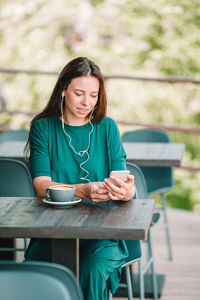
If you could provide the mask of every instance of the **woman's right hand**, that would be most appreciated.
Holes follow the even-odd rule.
[[[91,199],[92,201],[97,202],[102,202],[110,200],[110,197],[104,183],[102,182],[91,182],[85,185],[87,185],[87,197]]]

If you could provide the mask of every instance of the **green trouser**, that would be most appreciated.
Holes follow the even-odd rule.
[[[124,241],[116,240],[80,240],[80,283],[84,296],[84,300],[106,300],[107,298],[108,287],[111,288],[112,293],[114,293],[118,287],[119,282],[120,280],[121,270],[120,266],[125,260],[128,254],[125,243]],[[26,252],[25,256],[26,260],[51,261],[51,239],[33,239],[30,244]]]

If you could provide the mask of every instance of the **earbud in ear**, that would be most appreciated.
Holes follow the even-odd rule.
[[[62,97],[64,97],[65,96],[63,91],[62,93]]]

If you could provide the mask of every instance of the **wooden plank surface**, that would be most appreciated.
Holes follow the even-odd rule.
[[[23,154],[24,148],[26,144],[26,142],[24,141],[6,141],[1,143],[0,144],[0,157],[20,158],[23,158],[24,155]]]
[[[168,208],[168,218],[172,243],[173,257],[173,261],[169,261],[168,257],[165,234],[163,230],[155,232],[152,232],[152,241],[155,263],[155,270],[157,274],[165,274],[165,283],[160,300],[200,300],[200,236],[199,232],[200,226],[200,214],[181,210]],[[113,298],[113,300],[127,300],[127,298]],[[146,244],[143,243],[143,249],[146,250]],[[162,217],[158,222],[162,224],[163,220]],[[143,256],[145,259],[145,251]],[[134,298],[135,300],[139,300],[138,298]],[[133,267],[137,268],[134,264]]]
[[[0,197],[0,237],[40,237],[49,238],[78,238],[117,239],[145,239],[149,226],[154,206],[154,200],[133,200],[125,202],[123,201],[112,201],[96,204],[89,200],[84,199],[84,201],[71,208],[65,209],[58,209],[52,208],[45,204],[39,198],[20,198]]]
[[[183,157],[185,146],[183,143],[136,143],[124,142],[123,145],[125,150],[127,154],[127,161],[142,166],[179,166]]]

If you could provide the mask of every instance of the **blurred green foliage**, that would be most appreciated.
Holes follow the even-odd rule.
[[[106,74],[150,76],[179,76],[199,78],[200,70],[200,9],[199,0],[159,0],[155,1],[143,0],[139,1],[135,0],[36,0],[32,1],[20,0],[0,0],[0,42],[1,48],[0,67],[22,69],[34,69],[59,72],[68,61],[77,56],[88,56],[101,66],[102,71]],[[106,87],[108,96],[108,114],[115,119],[133,120],[197,126],[200,126],[200,86],[192,84],[177,84],[116,80],[108,80]],[[56,80],[56,76],[46,76],[19,74],[0,74],[0,96],[6,100],[6,109],[18,109],[26,111],[37,111],[44,107],[50,95]],[[192,174],[185,171],[175,170],[176,185],[173,191],[167,195],[171,206],[192,210],[200,211],[200,173]],[[193,164],[200,165],[200,136],[196,135],[170,132],[174,142],[183,142],[187,145],[183,162]],[[7,123],[12,128],[29,127],[30,117],[22,115],[11,116],[6,114],[2,114],[0,123]],[[120,127],[121,132],[134,128]]]
[[[182,180],[179,178],[178,178],[175,183],[175,189],[167,195],[168,204],[172,207],[175,208],[179,208],[193,211],[195,203],[193,202],[192,197],[192,191],[191,186],[184,186]]]

